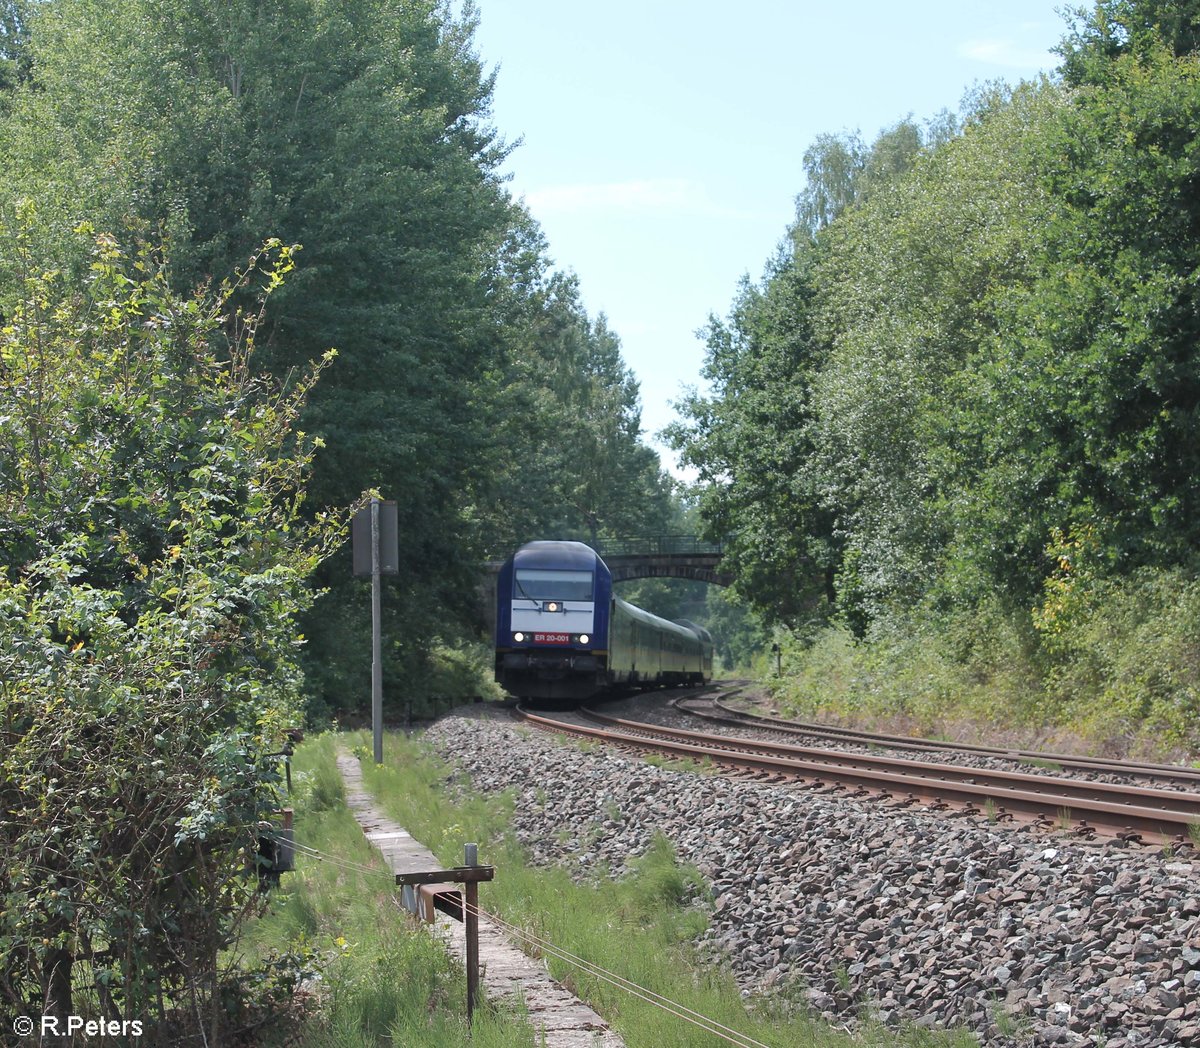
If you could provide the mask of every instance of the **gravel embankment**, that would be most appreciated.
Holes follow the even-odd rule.
[[[1148,1048],[1200,1045],[1200,856],[1167,856],[1156,850],[1079,842],[991,825],[984,820],[892,808],[817,791],[663,769],[600,747],[590,750],[502,720],[452,716],[437,723],[425,735],[438,751],[470,774],[475,791],[518,790],[515,831],[537,864],[561,864],[586,877],[603,864],[618,873],[660,830],[711,881],[714,898],[711,926],[699,945],[706,954],[725,957],[748,992],[800,982],[813,1008],[839,1024],[852,1023],[866,1011],[890,1023],[910,1022],[929,1027],[968,1026],[986,1046],[1066,1044]]]

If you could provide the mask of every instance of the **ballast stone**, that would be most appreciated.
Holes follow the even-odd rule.
[[[428,731],[429,742],[469,773],[475,791],[498,792],[517,784],[515,834],[536,863],[565,866],[585,880],[602,864],[618,874],[660,831],[673,841],[681,859],[695,864],[712,883],[711,924],[698,943],[703,954],[729,963],[746,993],[755,994],[800,983],[816,993],[822,1013],[844,1025],[866,1014],[890,1023],[926,1021],[941,1027],[968,1026],[989,1046],[1056,1044],[1183,1048],[1200,1042],[1200,862],[1151,850],[1091,844],[990,825],[985,818],[944,817],[840,797],[832,791],[805,790],[659,768],[602,748],[591,751],[497,721],[447,717]],[[1029,1034],[1020,1042],[1000,1032],[1024,1023]]]

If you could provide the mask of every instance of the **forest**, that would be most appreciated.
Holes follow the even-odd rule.
[[[338,356],[307,397],[301,426],[323,442],[305,487],[306,507],[344,511],[369,488],[398,501],[403,535],[400,578],[385,593],[386,677],[394,694],[462,696],[472,691],[466,647],[479,635],[479,564],[530,539],[669,531],[680,506],[655,454],[641,443],[638,387],[604,318],[585,315],[575,277],[555,267],[536,221],[510,196],[497,170],[510,148],[489,121],[490,80],[472,49],[470,12],[458,21],[436,2],[141,3],[65,2],[26,4],[6,3],[0,210],[8,243],[0,258],[0,307],[11,316],[21,284],[13,245],[19,230],[29,266],[56,271],[69,286],[86,278],[91,245],[75,231],[83,220],[131,250],[149,243],[167,257],[168,284],[182,296],[218,287],[270,237],[296,249],[293,269],[272,294],[256,342],[253,367],[286,384],[331,348]],[[315,720],[358,707],[369,692],[369,604],[363,583],[352,581],[348,549],[339,549],[319,567],[314,584],[324,593],[301,622],[308,714]],[[163,517],[141,527],[145,561],[171,544]],[[255,309],[251,287],[235,295],[235,307]]]
[[[809,147],[795,221],[759,283],[744,282],[726,317],[712,317],[707,329],[706,390],[686,398],[670,439],[700,476],[699,505],[709,533],[728,537],[740,595],[779,630],[787,657],[777,694],[793,709],[882,718],[944,732],[960,719],[1059,734],[1110,750],[1195,753],[1200,741],[1200,544],[1200,284],[1200,65],[1200,10],[1173,0],[1105,0],[1075,17],[1059,46],[1060,68],[1034,83],[976,86],[959,113],[897,122],[868,144],[855,134],[823,135]]]
[[[513,148],[491,121],[492,78],[473,45],[474,12],[431,0],[0,0],[0,851],[0,1001],[70,1015],[84,992],[104,1015],[221,1014],[222,951],[256,901],[242,870],[257,820],[279,800],[278,746],[286,728],[355,716],[369,696],[368,594],[350,575],[349,512],[372,489],[399,502],[401,570],[384,593],[387,688],[425,713],[480,684],[480,565],[534,536],[585,539],[702,527],[728,544],[734,599],[714,602],[728,657],[745,664],[757,638],[783,647],[783,672],[769,682],[785,707],[947,729],[957,717],[1083,737],[1092,747],[1194,754],[1200,743],[1200,485],[1200,144],[1200,12],[1178,0],[1104,0],[1071,16],[1055,73],[1030,83],[977,86],[957,113],[900,121],[869,143],[851,133],[823,135],[809,147],[795,218],[774,258],[707,327],[705,383],[683,402],[668,438],[700,480],[684,492],[642,441],[638,385],[605,318],[586,314],[578,285],[500,173]],[[653,583],[647,597],[688,599]]]
[[[255,825],[278,804],[284,730],[356,714],[370,697],[370,595],[352,576],[347,530],[352,507],[372,488],[399,502],[402,569],[383,597],[389,712],[422,714],[477,690],[486,658],[478,594],[482,562],[537,536],[585,537],[671,530],[682,506],[655,453],[641,442],[638,387],[604,318],[586,315],[575,278],[554,264],[538,224],[509,193],[498,170],[510,148],[489,118],[492,83],[472,45],[474,13],[430,0],[167,0],[5,0],[0,6],[0,819],[0,998],[18,1014],[72,1015],[85,1005],[107,1016],[163,1018],[173,1006],[215,1022],[238,976],[219,968],[234,931],[255,908]]]

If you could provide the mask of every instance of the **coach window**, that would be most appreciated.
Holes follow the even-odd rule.
[[[541,600],[554,599],[566,601],[587,601],[593,598],[594,573],[587,571],[553,570],[541,569],[523,569],[515,572],[514,596]]]

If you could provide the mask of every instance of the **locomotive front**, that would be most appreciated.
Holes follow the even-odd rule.
[[[607,685],[607,653],[608,621],[612,590],[611,574],[601,558],[587,544],[565,541],[535,541],[522,546],[503,566],[498,576],[495,660],[495,679],[509,692],[521,698],[577,702],[593,696]]]

